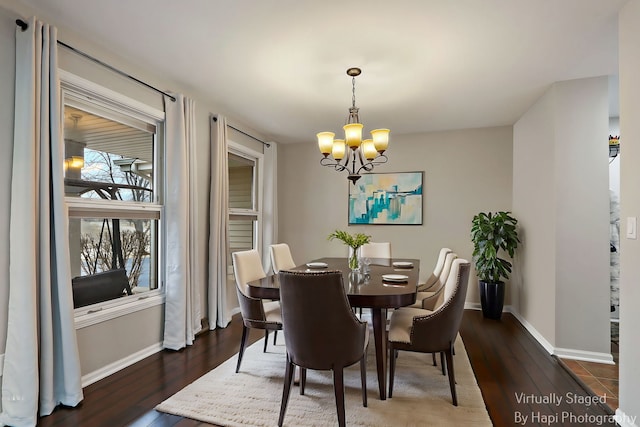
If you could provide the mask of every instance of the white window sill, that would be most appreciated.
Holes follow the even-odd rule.
[[[91,307],[76,309],[75,320],[75,326],[76,330],[104,322],[132,313],[147,309],[165,303],[165,298],[163,293],[155,293],[154,295],[144,296],[139,296],[138,299],[133,299],[129,302],[124,302],[114,305]]]

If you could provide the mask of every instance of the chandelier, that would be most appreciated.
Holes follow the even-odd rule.
[[[330,132],[319,132],[317,136],[319,149],[323,156],[320,161],[320,165],[333,167],[338,171],[345,171],[349,174],[348,178],[354,185],[360,177],[362,171],[369,172],[378,164],[386,163],[388,159],[384,153],[388,146],[389,129],[378,129],[372,130],[370,139],[362,139],[363,124],[360,122],[358,113],[359,109],[355,103],[355,77],[361,74],[361,68],[349,68],[346,72],[352,79],[352,105],[349,109],[349,114],[344,127],[344,139],[334,139],[336,133]]]

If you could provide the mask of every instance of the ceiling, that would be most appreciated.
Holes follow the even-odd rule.
[[[232,122],[246,125],[273,141],[314,143],[317,131],[340,131],[352,102],[351,80],[345,69],[356,65],[364,71],[356,80],[356,101],[365,130],[388,126],[392,135],[513,124],[553,82],[586,77],[617,74],[617,13],[626,0],[361,0],[183,0],[21,0],[60,27],[111,51],[143,70],[180,86],[165,89],[197,94],[197,98],[217,106]],[[611,105],[617,107],[615,93]]]

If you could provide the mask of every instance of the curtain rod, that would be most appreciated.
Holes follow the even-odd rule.
[[[255,140],[261,143],[267,147],[270,147],[270,143],[263,141],[262,140],[243,131],[233,126],[227,124],[227,128],[228,127],[238,132]],[[217,117],[214,116],[212,120],[217,121]]]
[[[92,56],[69,45],[57,39],[57,43],[68,49],[109,69],[140,84],[148,88],[164,95],[170,98],[173,102],[177,101],[175,97],[159,89],[116,68]],[[28,28],[28,23],[18,18],[15,22],[20,27],[23,32]]]

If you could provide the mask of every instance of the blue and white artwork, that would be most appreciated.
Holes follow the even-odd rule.
[[[349,224],[422,225],[423,197],[423,172],[403,172],[399,173],[385,173],[363,174],[354,186],[350,184],[349,205]]]

